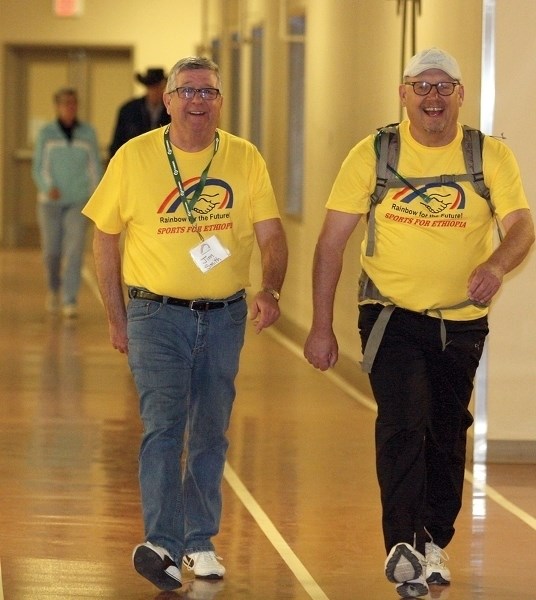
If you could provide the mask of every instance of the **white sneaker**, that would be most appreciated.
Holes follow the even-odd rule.
[[[78,312],[77,305],[75,304],[67,304],[65,305],[64,305],[62,310],[64,317],[71,319],[71,318],[75,318],[78,316]]]
[[[449,585],[451,581],[451,574],[449,569],[445,563],[449,558],[448,554],[441,548],[432,542],[427,542],[425,545],[426,571],[426,580],[429,584],[442,585]]]
[[[200,552],[193,552],[183,557],[183,564],[188,570],[193,572],[196,577],[210,579],[222,579],[225,573],[225,567],[217,561],[222,557],[217,557],[214,551],[202,551]]]
[[[410,544],[404,543],[399,543],[392,548],[385,562],[385,573],[388,580],[396,584],[396,592],[403,598],[419,597],[427,595],[429,590],[425,577],[424,568],[426,563],[425,557],[413,548]]]
[[[394,583],[402,583],[416,579],[423,574],[423,566],[425,563],[425,558],[409,544],[405,543],[399,543],[392,548],[385,562],[385,573],[388,580]]]
[[[169,591],[182,587],[181,574],[179,569],[167,550],[162,547],[154,545],[149,542],[146,542],[135,547],[132,557],[134,567],[138,573],[150,581],[161,590]]]

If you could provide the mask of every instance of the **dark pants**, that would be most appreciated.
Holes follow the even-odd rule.
[[[382,503],[384,540],[387,553],[396,543],[405,542],[414,545],[423,555],[425,541],[430,541],[425,528],[438,546],[444,548],[454,536],[454,523],[461,507],[466,453],[466,436],[473,419],[468,409],[476,370],[481,357],[488,328],[486,317],[470,321],[444,321],[447,333],[447,347],[442,351],[440,335],[440,319],[397,308],[390,318],[369,377],[378,408],[376,424],[376,463]],[[363,349],[382,306],[377,304],[360,306],[359,327]]]

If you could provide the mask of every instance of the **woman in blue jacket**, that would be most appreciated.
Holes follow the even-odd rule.
[[[49,292],[46,301],[46,309],[56,313],[62,304],[64,317],[72,318],[77,316],[77,298],[80,285],[86,233],[88,220],[80,211],[96,187],[102,175],[102,166],[95,131],[92,126],[77,120],[78,101],[76,89],[62,88],[54,96],[57,119],[43,126],[38,135],[34,152],[32,175],[38,190],[37,213],[41,236],[41,242]]]

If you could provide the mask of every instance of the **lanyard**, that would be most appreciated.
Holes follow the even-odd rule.
[[[203,171],[195,188],[194,193],[190,200],[187,199],[177,162],[173,152],[169,137],[170,124],[164,129],[164,141],[166,152],[173,176],[188,218],[191,224],[195,224],[196,219],[192,212],[192,209],[198,201],[206,182],[210,166],[219,146],[219,133],[215,131],[214,148],[214,152],[209,162]],[[199,230],[197,232],[202,242],[205,241]]]

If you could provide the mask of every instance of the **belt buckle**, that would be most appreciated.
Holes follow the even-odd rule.
[[[189,309],[191,310],[204,311],[209,310],[211,302],[210,301],[196,300],[192,300],[189,304]]]

